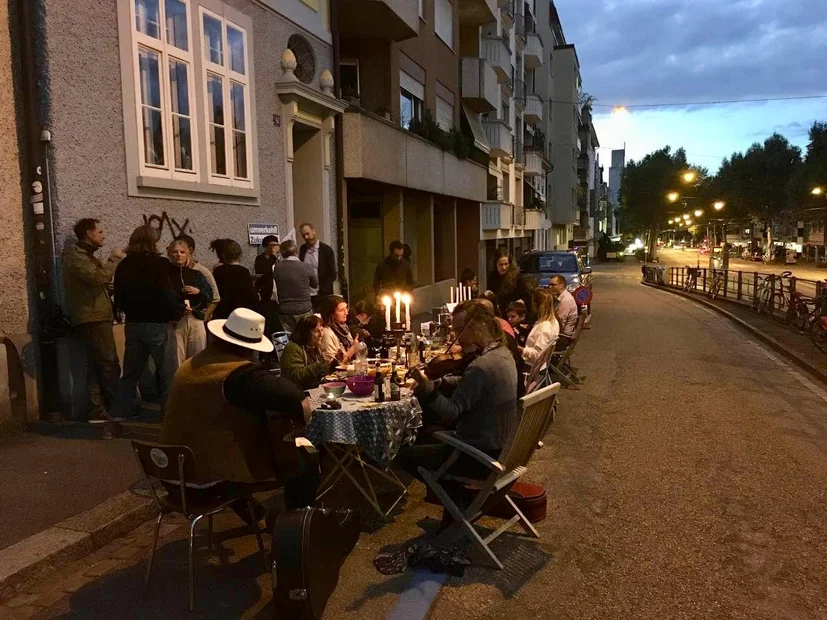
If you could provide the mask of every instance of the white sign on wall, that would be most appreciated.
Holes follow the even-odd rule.
[[[249,244],[255,246],[260,245],[266,236],[271,235],[278,237],[279,233],[279,228],[277,224],[257,223],[247,223]]]

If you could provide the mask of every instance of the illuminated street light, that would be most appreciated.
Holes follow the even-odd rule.
[[[700,209],[698,209],[694,211],[694,215],[697,217],[701,217],[703,215],[703,211]]]
[[[669,219],[668,222],[670,225],[673,224],[673,219]]]
[[[821,187],[816,187],[811,190],[811,194],[817,196],[823,195],[825,190]]]
[[[686,223],[687,226],[691,226],[692,225],[692,221],[691,220],[687,220]]]
[[[614,116],[623,116],[628,115],[628,109],[624,106],[616,106],[612,109],[611,114]]]
[[[693,171],[688,171],[682,175],[683,181],[687,183],[692,183],[697,177],[696,173]]]
[[[667,194],[667,200],[668,200],[673,203],[677,201],[680,197],[679,193],[674,191],[672,191]]]
[[[690,215],[688,214],[683,214],[683,216],[682,216],[684,220],[688,220],[690,219]]]
[[[723,209],[724,208],[726,203],[723,201],[716,201],[713,206],[715,210],[719,211]]]

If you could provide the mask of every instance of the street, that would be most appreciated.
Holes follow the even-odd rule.
[[[559,415],[530,465],[527,480],[545,485],[549,499],[548,518],[539,525],[539,542],[511,532],[493,545],[506,567],[500,572],[476,564],[460,579],[416,573],[385,577],[373,567],[372,558],[382,549],[412,541],[434,527],[439,510],[422,502],[422,485],[412,482],[412,495],[392,524],[370,523],[346,565],[324,618],[403,618],[514,620],[524,618],[700,618],[824,618],[827,608],[827,392],[718,315],[683,298],[640,285],[640,264],[595,265],[592,329],[584,333],[573,360],[587,380],[580,391],[562,391]],[[15,609],[0,607],[12,617],[56,617],[85,619],[186,617],[186,535],[180,521],[171,521],[156,566],[148,599],[140,600],[141,577],[151,532],[147,525],[38,586]],[[195,618],[270,618],[268,577],[259,574],[254,542],[233,515],[217,520],[221,552],[208,561],[205,547],[199,551]],[[419,614],[406,605],[410,596],[425,597]],[[126,451],[126,440],[113,440]]]
[[[772,273],[779,274],[784,271],[789,271],[797,278],[812,280],[827,280],[827,270],[814,268],[813,263],[806,263],[800,262],[793,265],[786,265],[776,264],[766,265],[762,262],[750,261],[737,258],[730,258],[730,269],[747,272]],[[662,248],[657,250],[660,264],[669,267],[679,267],[692,266],[709,267],[709,255],[700,255],[698,248],[688,248],[684,250],[677,250],[669,248]]]

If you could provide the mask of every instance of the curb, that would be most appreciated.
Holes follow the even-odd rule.
[[[775,351],[794,363],[820,381],[827,385],[827,373],[808,362],[805,358],[791,351],[774,338],[764,333],[754,326],[721,307],[703,299],[682,291],[675,290],[667,286],[641,281],[643,285],[692,300],[723,315],[741,327],[766,344]]]
[[[0,551],[0,601],[11,598],[28,584],[83,557],[131,531],[155,515],[156,510],[151,500],[128,491],[111,498],[86,511],[46,529]]]

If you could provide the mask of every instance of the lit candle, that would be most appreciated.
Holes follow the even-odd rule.
[[[397,292],[394,293],[394,297],[396,302],[396,323],[400,323],[401,320],[400,315],[400,311],[401,293],[397,291]]]
[[[461,303],[462,301],[462,287],[461,285],[457,287],[457,296],[456,303]]]
[[[387,295],[382,298],[382,302],[384,306],[385,310],[386,326],[386,331],[391,331],[391,298]]]
[[[402,296],[402,300],[405,305],[405,327],[406,331],[410,331],[411,326],[410,313],[410,304],[412,300],[411,296],[407,293]]]
[[[454,287],[450,287],[450,303],[454,303]]]

